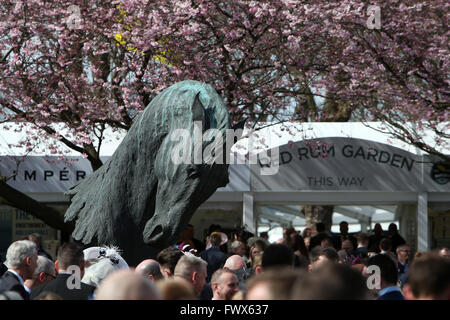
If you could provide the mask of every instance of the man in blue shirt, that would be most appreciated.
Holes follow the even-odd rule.
[[[408,274],[409,268],[409,261],[410,249],[408,245],[404,244],[397,247],[396,251],[397,255],[398,269],[398,276],[401,288],[403,288],[403,287],[406,282]]]

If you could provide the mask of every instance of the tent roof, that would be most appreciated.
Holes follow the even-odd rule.
[[[392,137],[388,134],[376,130],[382,130],[386,131],[386,127],[380,122],[311,122],[307,123],[293,122],[285,122],[283,123],[259,123],[256,128],[260,128],[248,139],[249,130],[244,128],[242,139],[232,147],[231,151],[243,154],[247,153],[249,141],[256,151],[260,151],[288,144],[288,143],[311,139],[330,137],[343,137],[363,139],[391,145],[414,154],[420,154],[425,153],[413,146]],[[31,141],[35,146],[29,154],[37,156],[50,155],[80,156],[80,154],[57,141],[58,149],[52,153],[50,145],[50,140],[36,133],[36,129],[29,124],[23,125],[24,129],[20,130],[20,124],[8,123],[0,123],[0,155],[26,155],[26,148],[18,145],[21,140]],[[104,157],[111,156],[126,134],[125,130],[114,130],[108,127],[104,133],[105,138],[102,144],[100,155]],[[439,145],[435,142],[436,134],[430,130],[420,134],[424,141],[443,153],[450,153],[450,141],[445,141]],[[67,133],[62,124],[55,124],[54,127],[57,132]],[[443,123],[443,128],[450,125],[450,123]],[[35,140],[29,139],[31,134]]]
[[[418,155],[427,153],[413,146],[391,136],[388,132],[386,126],[379,122],[310,122],[306,123],[294,122],[286,122],[275,124],[261,123],[257,128],[263,128],[256,131],[253,138],[247,138],[244,136],[249,135],[249,130],[245,129],[243,134],[244,138],[239,141],[233,148],[240,153],[246,153],[248,144],[254,147],[257,152],[285,145],[291,142],[330,137],[340,137],[362,139],[390,145]],[[419,133],[424,142],[432,146],[437,150],[446,154],[450,153],[450,141],[447,140],[440,144],[436,144],[436,136],[435,131],[429,130]],[[450,122],[441,124],[442,128],[450,126]],[[403,125],[411,127],[410,123]]]

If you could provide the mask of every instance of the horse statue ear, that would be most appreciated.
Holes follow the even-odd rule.
[[[201,121],[203,124],[204,120],[204,108],[200,100],[200,92],[199,92],[195,95],[194,100],[192,106],[192,113],[193,121]]]

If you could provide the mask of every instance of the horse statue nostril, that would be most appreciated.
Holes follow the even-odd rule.
[[[153,227],[151,225],[150,227],[145,229],[143,235],[144,233],[144,240],[147,244],[151,242],[157,240],[155,241],[159,240],[158,238],[164,233],[164,229],[162,225],[158,224],[157,225]]]
[[[151,239],[155,238],[157,236],[162,233],[163,233],[163,227],[161,225],[157,225],[153,230],[148,238]]]

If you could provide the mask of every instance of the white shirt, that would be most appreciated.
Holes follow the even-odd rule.
[[[25,291],[29,294],[31,293],[31,291],[27,286],[26,287],[22,278],[18,273],[11,269],[6,270],[14,274],[19,280],[20,284],[24,287]]]

